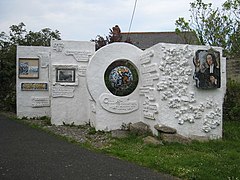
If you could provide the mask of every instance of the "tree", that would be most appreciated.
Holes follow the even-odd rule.
[[[95,39],[96,40],[92,40],[90,41],[95,42],[95,44],[96,50],[97,50],[106,45],[114,42],[121,42],[121,38],[122,39],[120,27],[117,25],[115,25],[116,26],[112,27],[113,28],[108,30],[110,30],[109,35],[104,38],[103,36],[97,35]]]
[[[38,32],[29,31],[29,33],[25,28],[25,24],[22,22],[17,25],[10,26],[10,31],[8,36],[4,31],[0,33],[0,110],[16,111],[16,45],[35,46],[50,46],[51,38],[57,39],[61,39],[60,36],[60,32],[56,30],[52,31],[48,28],[43,29]]]
[[[238,0],[227,0],[223,5],[224,10],[229,12],[229,17],[234,17],[234,20],[232,26],[234,27],[233,29],[233,33],[231,35],[229,40],[231,44],[231,53],[233,56],[234,57],[240,57],[240,1]]]
[[[239,53],[240,43],[240,28],[239,24],[240,2],[239,0],[227,0],[222,6],[222,8],[218,8],[214,9],[211,3],[205,3],[201,0],[197,0],[190,4],[190,11],[191,13],[190,20],[186,21],[184,18],[180,17],[176,22],[176,33],[185,32],[194,32],[198,37],[200,44],[205,45],[216,46],[220,46],[224,48],[224,55],[231,57],[240,57],[240,51]]]

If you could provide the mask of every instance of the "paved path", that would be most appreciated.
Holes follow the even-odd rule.
[[[49,180],[47,179],[59,180],[63,179],[70,180],[76,179],[81,180],[89,179],[98,180],[119,179],[123,180],[140,179],[152,180],[157,179],[174,179],[169,176],[160,174],[148,169],[102,154],[96,153],[67,142],[44,132],[40,130],[34,129],[9,119],[0,115],[0,179],[3,180],[7,179],[12,180],[27,180],[34,179]]]

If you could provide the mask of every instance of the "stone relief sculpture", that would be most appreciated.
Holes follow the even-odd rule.
[[[90,57],[91,57],[92,53],[89,51],[84,51],[70,50],[66,50],[65,54],[68,56],[72,55],[75,59],[77,62],[88,62]]]
[[[52,46],[48,51],[44,52],[44,48],[39,50],[34,57],[39,57],[38,64],[42,72],[49,72],[50,81],[38,79],[39,83],[31,82],[25,82],[23,78],[19,78],[19,92],[27,95],[26,91],[33,92],[29,101],[30,107],[37,112],[41,107],[45,111],[49,106],[49,111],[54,119],[53,123],[59,125],[62,117],[71,116],[72,119],[78,119],[78,124],[82,123],[82,119],[88,117],[94,127],[98,130],[112,130],[120,127],[124,123],[130,123],[138,121],[142,121],[149,124],[154,131],[155,124],[163,124],[177,129],[178,133],[187,137],[197,136],[210,137],[221,137],[222,119],[222,111],[223,95],[225,91],[225,78],[224,74],[225,62],[223,58],[220,65],[221,48],[216,47],[214,50],[204,46],[182,45],[169,44],[161,43],[143,51],[133,45],[119,42],[111,44],[100,49],[94,55],[94,46],[91,48],[86,47],[78,49],[74,46],[75,42],[52,41]],[[22,74],[27,73],[26,67],[29,62],[25,59],[19,58],[20,64],[19,65],[22,69]],[[62,103],[61,112],[59,110],[59,102],[68,102]],[[37,95],[37,91],[42,90],[41,94]],[[49,96],[47,95],[49,85]],[[30,56],[28,52],[25,56]],[[72,108],[66,103],[70,103]],[[44,92],[45,96],[41,96]]]
[[[197,120],[199,121],[203,120],[203,126],[202,130],[207,133],[216,128],[220,124],[221,114],[220,109],[217,104],[218,103],[213,102],[213,98],[208,98],[198,103],[195,98],[195,93],[189,90],[190,78],[193,74],[191,66],[189,60],[193,55],[193,51],[186,46],[183,48],[177,49],[167,49],[162,47],[164,54],[159,64],[159,69],[162,75],[157,85],[157,90],[160,92],[162,101],[167,101],[169,109],[175,109],[175,117],[178,121],[178,125],[182,125],[187,122],[189,123],[193,123]],[[204,52],[205,56],[207,56],[207,51],[197,51],[197,55],[200,56],[199,53]],[[216,81],[220,82],[219,78],[216,75]],[[213,88],[209,84],[206,88]],[[216,68],[219,67],[215,61]],[[196,69],[194,75],[196,77]],[[197,87],[203,88],[201,85]],[[216,86],[220,86],[217,83]],[[194,64],[196,68],[196,64]],[[193,62],[196,63],[196,61]]]
[[[38,56],[40,60],[41,66],[42,68],[46,68],[49,64],[50,60],[50,53],[46,52],[40,52],[38,55]]]
[[[158,112],[158,103],[156,103],[156,97],[154,93],[157,90],[153,87],[154,85],[154,80],[158,80],[159,78],[159,74],[157,71],[157,67],[158,67],[156,63],[151,63],[151,59],[154,55],[154,51],[152,49],[151,51],[145,52],[141,55],[139,61],[140,59],[141,66],[140,71],[142,78],[142,87],[140,87],[140,95],[144,95],[143,108],[143,114],[144,118],[152,120],[154,120],[157,118],[155,117]]]
[[[64,43],[62,42],[54,42],[52,46],[53,49],[58,52],[62,52],[64,48]]]
[[[99,99],[100,99],[100,103],[103,108],[110,112],[117,113],[121,114],[128,113],[132,112],[138,109],[138,104],[137,100],[130,100],[129,98],[125,97],[119,97],[117,98],[112,95],[105,93],[107,94],[102,94]]]

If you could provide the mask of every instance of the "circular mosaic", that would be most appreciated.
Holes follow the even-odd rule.
[[[136,89],[138,82],[138,74],[136,68],[130,61],[126,60],[117,60],[110,64],[104,74],[105,83],[109,91],[113,94],[119,96],[125,96],[130,94]]]

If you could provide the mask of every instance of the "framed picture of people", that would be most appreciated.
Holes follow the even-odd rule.
[[[208,50],[200,50],[196,51],[196,53],[193,62],[195,66],[194,78],[196,81],[196,87],[198,88],[205,89],[209,89],[220,88],[221,84],[220,57],[220,52],[219,52],[212,49]]]
[[[35,78],[35,79],[39,78],[39,59],[31,58],[20,58],[19,61],[19,78],[31,79]]]
[[[57,69],[56,72],[57,73],[56,76],[56,82],[64,82],[71,83],[75,82],[75,69],[64,69],[60,68],[62,69]]]

